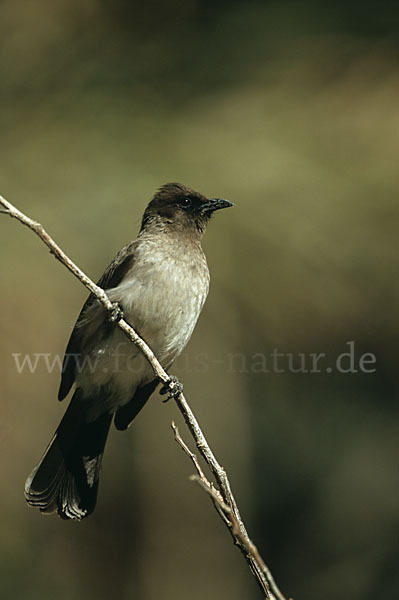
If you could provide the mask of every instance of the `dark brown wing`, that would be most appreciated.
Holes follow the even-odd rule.
[[[137,415],[156,388],[159,382],[156,378],[142,387],[136,389],[132,398],[128,403],[117,410],[114,418],[114,422],[116,429],[121,430],[127,429],[131,422]]]
[[[83,306],[73,330],[66,349],[62,369],[61,382],[58,395],[58,400],[63,400],[69,392],[75,380],[76,370],[76,362],[79,357],[81,335],[84,325],[81,325],[81,321],[86,311],[96,300],[91,293]],[[134,254],[137,243],[137,239],[123,248],[116,256],[97,283],[102,289],[110,289],[118,286],[129,269],[131,269],[134,263]],[[111,322],[108,326],[112,327]]]

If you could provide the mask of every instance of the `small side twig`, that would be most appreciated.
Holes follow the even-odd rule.
[[[176,425],[174,421],[172,421],[171,426],[174,433],[175,440],[179,443],[185,453],[189,456],[193,463],[201,480],[203,480],[209,483],[205,476],[203,471],[200,465],[196,455],[192,452],[183,440]]]
[[[236,518],[231,508],[225,504],[218,493],[212,486],[208,486],[201,478],[196,475],[191,475],[190,480],[197,483],[206,493],[210,495],[213,501],[218,504],[227,517],[230,523],[233,535],[239,540],[246,549],[249,555],[252,556],[261,567],[270,584],[271,590],[277,600],[285,600],[277,586],[271,573],[260,554],[257,548],[250,538],[243,535]]]
[[[218,512],[229,527],[232,535],[247,553],[247,559],[253,559],[261,568],[268,582],[270,589],[269,596],[271,600],[285,600],[276,583],[272,575],[270,570],[265,563],[257,548],[247,534],[243,532],[231,506],[224,501],[219,491],[207,479],[202,470],[197,457],[189,448],[182,438],[174,421],[172,421],[171,426],[174,433],[175,439],[192,461],[197,471],[198,475],[191,475],[190,480],[196,482],[211,498]]]

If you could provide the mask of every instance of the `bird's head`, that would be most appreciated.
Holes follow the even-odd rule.
[[[142,226],[142,230],[148,227],[153,226],[169,228],[185,231],[194,231],[200,235],[203,233],[210,218],[214,211],[232,206],[234,204],[224,199],[214,198],[208,198],[190,188],[179,183],[168,183],[160,188],[156,193],[146,209],[143,217]]]

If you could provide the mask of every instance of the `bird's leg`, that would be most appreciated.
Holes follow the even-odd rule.
[[[108,317],[109,319],[112,323],[116,323],[120,321],[120,320],[124,318],[124,314],[122,309],[118,303],[114,301],[112,311],[108,313]]]
[[[171,399],[175,399],[183,390],[183,386],[180,382],[177,377],[172,375],[173,376],[169,376],[169,381],[162,386],[159,393],[162,395],[168,394],[167,398],[162,402],[166,402]]]

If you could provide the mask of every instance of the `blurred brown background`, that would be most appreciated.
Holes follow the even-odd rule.
[[[248,528],[284,592],[298,600],[367,600],[397,597],[398,513],[397,295],[398,165],[398,11],[396,2],[212,2],[205,0],[131,2],[96,0],[2,0],[1,9],[0,193],[45,225],[64,250],[96,279],[118,249],[136,235],[143,209],[159,184],[179,180],[209,195],[225,197],[237,203],[235,209],[215,216],[204,241],[212,276],[211,294],[192,340],[173,371],[184,381],[186,393],[215,451],[228,472]],[[42,453],[65,409],[56,400],[59,372],[48,373],[44,363],[19,375],[12,354],[62,353],[86,292],[29,231],[4,216],[0,220],[1,254],[0,476],[1,480],[0,592],[3,599],[108,599],[259,598],[261,593],[204,494],[187,480],[193,467],[175,443],[168,424],[175,418],[189,440],[174,403],[163,405],[156,394],[127,434],[112,432],[105,457],[98,506],[93,516],[80,524],[43,516],[24,505],[23,482]],[[376,355],[375,373],[266,373],[254,366],[254,355],[325,352],[330,365],[353,339],[357,359],[365,352]]]

